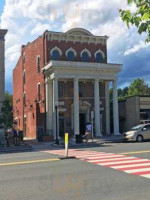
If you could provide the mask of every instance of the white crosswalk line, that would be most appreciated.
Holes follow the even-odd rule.
[[[139,175],[146,178],[150,178],[150,174],[145,174],[147,175]]]
[[[142,168],[138,169],[126,170],[124,172],[128,173],[132,173],[141,172],[150,171],[150,168]]]
[[[99,165],[103,165],[101,166],[105,165],[103,166],[107,165],[105,166],[109,165],[112,165],[125,163],[129,163],[140,162],[146,161],[149,159],[140,159],[142,160],[138,159],[135,159],[135,160],[121,161],[111,162],[107,163],[103,162],[105,163],[96,163]],[[88,162],[89,162],[89,161],[88,160]]]
[[[119,157],[117,158],[115,158],[111,159],[113,158],[105,159],[91,160],[90,159],[87,161],[92,162],[102,162],[109,161],[113,161],[120,160],[118,161],[128,159],[130,160],[131,158],[131,160],[136,158],[134,157],[125,157],[127,158],[123,157],[124,158],[120,157],[122,158]]]
[[[113,166],[111,166],[111,168],[116,169],[122,169],[120,168],[124,169],[122,168],[128,168],[142,166],[140,167],[145,166],[150,166],[150,162],[148,163],[149,162],[145,163],[135,164],[127,165]]]
[[[92,158],[90,159],[94,158],[92,159],[96,158],[103,159],[107,158],[105,159],[110,158],[115,158],[119,157],[117,158],[124,157],[126,156],[124,155],[116,155],[112,154],[112,155],[98,156],[96,155],[92,156],[88,156],[82,155],[84,156],[79,156],[77,155],[78,158],[89,158],[87,159]]]

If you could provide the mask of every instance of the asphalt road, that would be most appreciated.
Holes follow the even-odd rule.
[[[0,154],[0,200],[60,200],[111,200],[150,200],[150,179],[145,178],[138,176],[129,174],[103,166],[96,165],[92,163],[85,162],[78,159],[68,160],[57,160],[59,156],[49,153],[36,151],[35,152]],[[118,143],[114,144],[112,143],[99,146],[101,147],[86,148],[78,149],[81,150],[88,150],[119,154],[124,153],[129,156],[133,156],[137,157],[150,159],[150,142],[145,142],[143,143]]]

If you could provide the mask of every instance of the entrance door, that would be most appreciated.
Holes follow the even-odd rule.
[[[85,113],[80,113],[80,134],[85,134],[86,126],[86,119],[85,121],[86,118]]]
[[[62,139],[64,137],[65,131],[64,122],[64,118],[59,118],[59,135]]]

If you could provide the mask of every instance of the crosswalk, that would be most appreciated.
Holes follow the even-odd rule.
[[[108,153],[104,152],[92,151],[88,150],[84,150],[70,149],[69,152],[69,156],[76,156],[76,158],[80,159],[80,160],[105,167],[111,168],[117,170],[122,171],[126,173],[141,176],[146,178],[150,178],[150,160],[148,159],[141,158],[128,156],[120,154]],[[45,151],[45,152],[64,156],[64,150],[51,150],[49,151]]]

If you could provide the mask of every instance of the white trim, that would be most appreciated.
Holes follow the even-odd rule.
[[[72,35],[77,32],[81,33],[88,36],[93,36],[93,34],[87,30],[82,28],[74,28],[66,32],[66,34],[71,34]]]
[[[76,58],[77,55],[77,51],[76,53],[75,49],[73,49],[72,47],[70,48],[66,51],[66,58],[67,56],[69,51],[72,51],[74,54]]]
[[[85,52],[88,53],[89,57],[91,57],[91,54],[89,50],[85,48],[85,49],[82,50],[80,54],[81,58],[83,56],[81,55]]]
[[[96,58],[97,53],[101,53],[103,57],[104,60],[105,56],[105,55],[103,51],[99,49],[99,50],[95,52],[94,57]]]
[[[55,50],[59,51],[60,55],[61,56],[62,56],[62,52],[61,49],[56,46],[53,48],[52,49],[50,53],[52,57],[52,52]]]
[[[54,67],[56,69],[57,67],[57,69],[61,68],[67,70],[65,69],[70,70],[68,69],[72,70],[74,69],[78,70],[80,69],[84,70],[93,71],[98,70],[108,72],[110,71],[115,73],[116,72],[120,72],[122,69],[122,64],[118,64],[106,63],[108,64],[102,63],[93,63],[85,62],[87,63],[83,62],[61,61],[54,61],[52,60],[42,69],[46,71],[43,73],[46,73],[47,72]]]
[[[37,83],[37,89],[39,84],[40,85],[42,84],[40,82]]]

